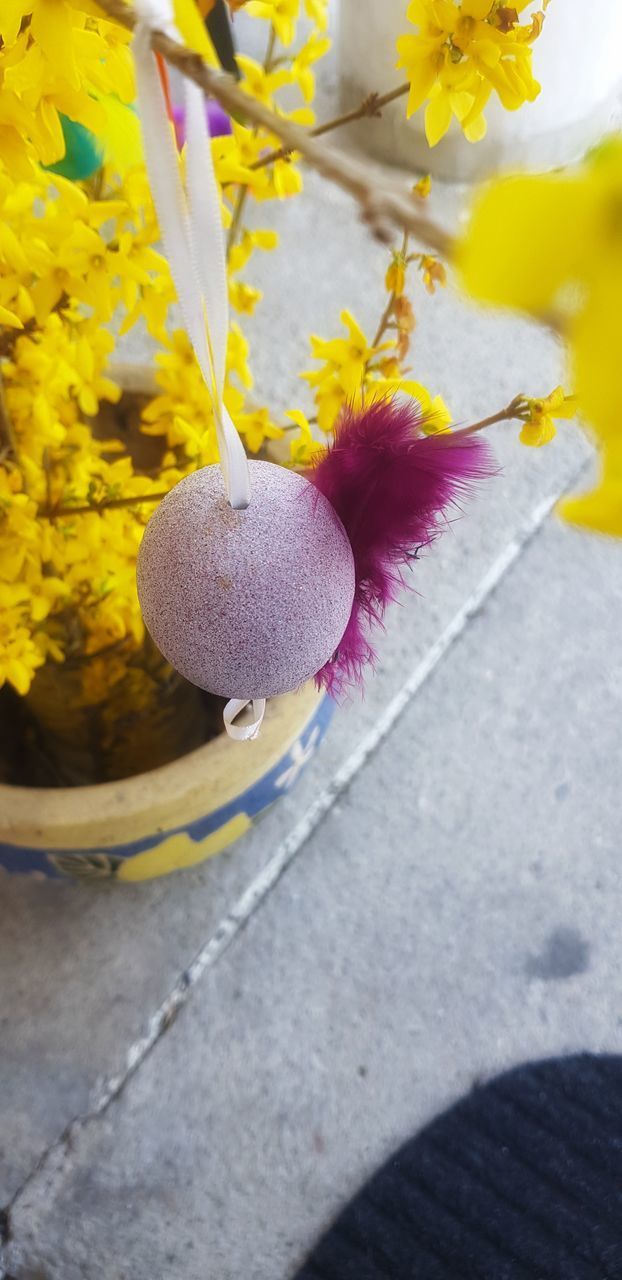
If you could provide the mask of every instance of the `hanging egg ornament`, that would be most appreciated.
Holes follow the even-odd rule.
[[[435,431],[417,403],[390,396],[343,407],[330,446],[319,455],[306,477],[264,461],[249,461],[223,400],[228,328],[228,294],[220,199],[202,93],[190,79],[184,85],[185,181],[182,177],[151,45],[154,26],[154,0],[134,0],[138,18],[133,45],[144,150],[153,197],[184,323],[211,399],[221,462],[189,474],[169,492],[147,524],[138,556],[137,585],[144,621],[152,639],[171,664],[192,683],[228,700],[222,719],[231,738],[254,738],[258,732],[267,699],[294,690],[311,678],[334,695],[360,683],[375,656],[369,634],[408,582],[406,573],[419,549],[432,543],[473,486],[496,470],[486,446],[469,431]],[[158,0],[157,27],[177,39],[171,0]],[[233,723],[249,701],[255,718],[250,726]]]
[[[253,499],[244,511],[229,506],[220,466],[208,466],[184,478],[166,496],[147,525],[138,557],[137,580],[141,609],[149,633],[168,661],[191,682],[223,698],[263,699],[294,690],[318,673],[333,657],[350,619],[355,593],[354,555],[342,523],[328,499],[303,477],[266,461],[249,463]]]

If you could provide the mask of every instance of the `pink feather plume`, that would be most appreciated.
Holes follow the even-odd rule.
[[[405,586],[403,570],[421,547],[429,545],[447,522],[447,510],[467,496],[474,483],[495,473],[496,468],[488,446],[476,436],[447,433],[425,435],[422,429],[424,418],[418,403],[387,398],[377,400],[358,412],[351,406],[342,410],[331,445],[306,477],[328,498],[342,521],[354,552],[356,582],[353,609],[338,651],[316,676],[317,684],[339,697],[349,685],[362,683],[365,666],[376,658],[368,633],[373,625],[382,624],[385,610]]]

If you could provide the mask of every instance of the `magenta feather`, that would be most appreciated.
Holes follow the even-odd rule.
[[[350,685],[362,683],[364,667],[376,658],[368,633],[374,624],[382,624],[385,610],[405,586],[403,570],[419,549],[430,544],[447,522],[447,510],[467,495],[474,484],[497,470],[487,445],[474,435],[445,432],[425,436],[422,429],[424,417],[418,403],[385,398],[375,401],[360,411],[348,406],[341,412],[332,443],[307,478],[327,497],[341,519],[350,540],[354,554],[356,581],[353,609],[337,653],[316,676],[317,683],[338,697]]]

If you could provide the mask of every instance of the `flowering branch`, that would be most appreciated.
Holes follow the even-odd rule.
[[[164,491],[116,498],[80,505],[64,505],[54,506],[47,504],[39,508],[39,516],[54,520],[78,515],[98,513],[105,510],[131,508],[145,504],[156,504],[163,500],[169,491]],[[507,406],[496,413],[455,432],[448,432],[453,438],[467,436],[500,422],[513,419],[524,419],[526,402],[524,394],[519,394]]]
[[[378,347],[389,326],[397,298],[397,292],[395,288],[391,291],[385,308],[379,321],[377,329],[372,342],[372,347]],[[404,232],[401,252],[401,256],[405,263],[408,247],[408,233]]]
[[[248,196],[248,186],[242,185],[238,190],[236,201],[233,209],[232,218],[227,237],[226,248],[228,262],[232,250],[237,241]],[[263,63],[264,72],[268,74],[272,67],[277,39],[275,27],[271,24],[268,43]]]
[[[44,505],[39,508],[38,515],[53,521],[60,518],[66,518],[76,515],[97,513],[103,510],[131,508],[147,503],[158,503],[164,499],[169,491],[123,497],[80,505]]]
[[[381,116],[383,108],[390,103],[406,95],[409,91],[409,83],[405,82],[382,96],[374,91],[366,96],[357,108],[319,124],[309,131],[309,137],[318,137],[363,118],[376,118]],[[292,152],[286,148],[281,148],[273,151],[260,158],[250,166],[251,170],[257,170],[280,159],[288,158]]]
[[[327,146],[308,131],[249,96],[231,76],[211,69],[198,54],[159,31],[153,31],[150,45],[182,73],[199,85],[205,93],[216,98],[227,111],[236,118],[245,118],[279,137],[287,150],[299,152],[311,166],[326,178],[350,194],[359,204],[364,218],[377,238],[386,243],[391,241],[391,227],[397,226],[440,254],[451,255],[452,239],[444,230],[421,215],[417,196],[399,183],[386,178],[383,172],[366,160],[362,162],[342,151]],[[137,26],[136,14],[121,0],[97,0],[99,10],[131,31]]]
[[[524,420],[526,407],[526,397],[521,392],[503,409],[498,412],[457,431],[451,434],[461,436],[467,436],[500,422],[515,419]]]

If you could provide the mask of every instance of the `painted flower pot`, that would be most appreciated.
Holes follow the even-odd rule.
[[[448,133],[435,148],[428,147],[423,128],[423,110],[407,121],[404,98],[384,108],[381,118],[357,123],[356,140],[371,153],[386,161],[452,181],[473,181],[503,169],[551,169],[575,160],[613,127],[619,127],[621,74],[619,52],[622,41],[622,5],[619,0],[594,0],[587,18],[584,0],[557,0],[548,7],[543,30],[533,47],[533,71],[542,88],[537,99],[510,113],[493,97],[486,108],[487,134],[479,143],[468,143],[454,120]],[[346,111],[354,107],[372,90],[383,93],[395,87],[404,73],[396,70],[396,37],[416,30],[407,20],[408,0],[341,0],[339,49],[342,104]]]
[[[170,764],[121,781],[74,788],[37,789],[0,785],[0,867],[9,872],[52,878],[70,877],[85,881],[111,880],[129,882],[154,878],[196,864],[224,849],[250,829],[257,817],[293,785],[321,741],[333,713],[333,702],[310,684],[298,692],[270,701],[260,737],[252,743],[235,743],[223,735]]]

